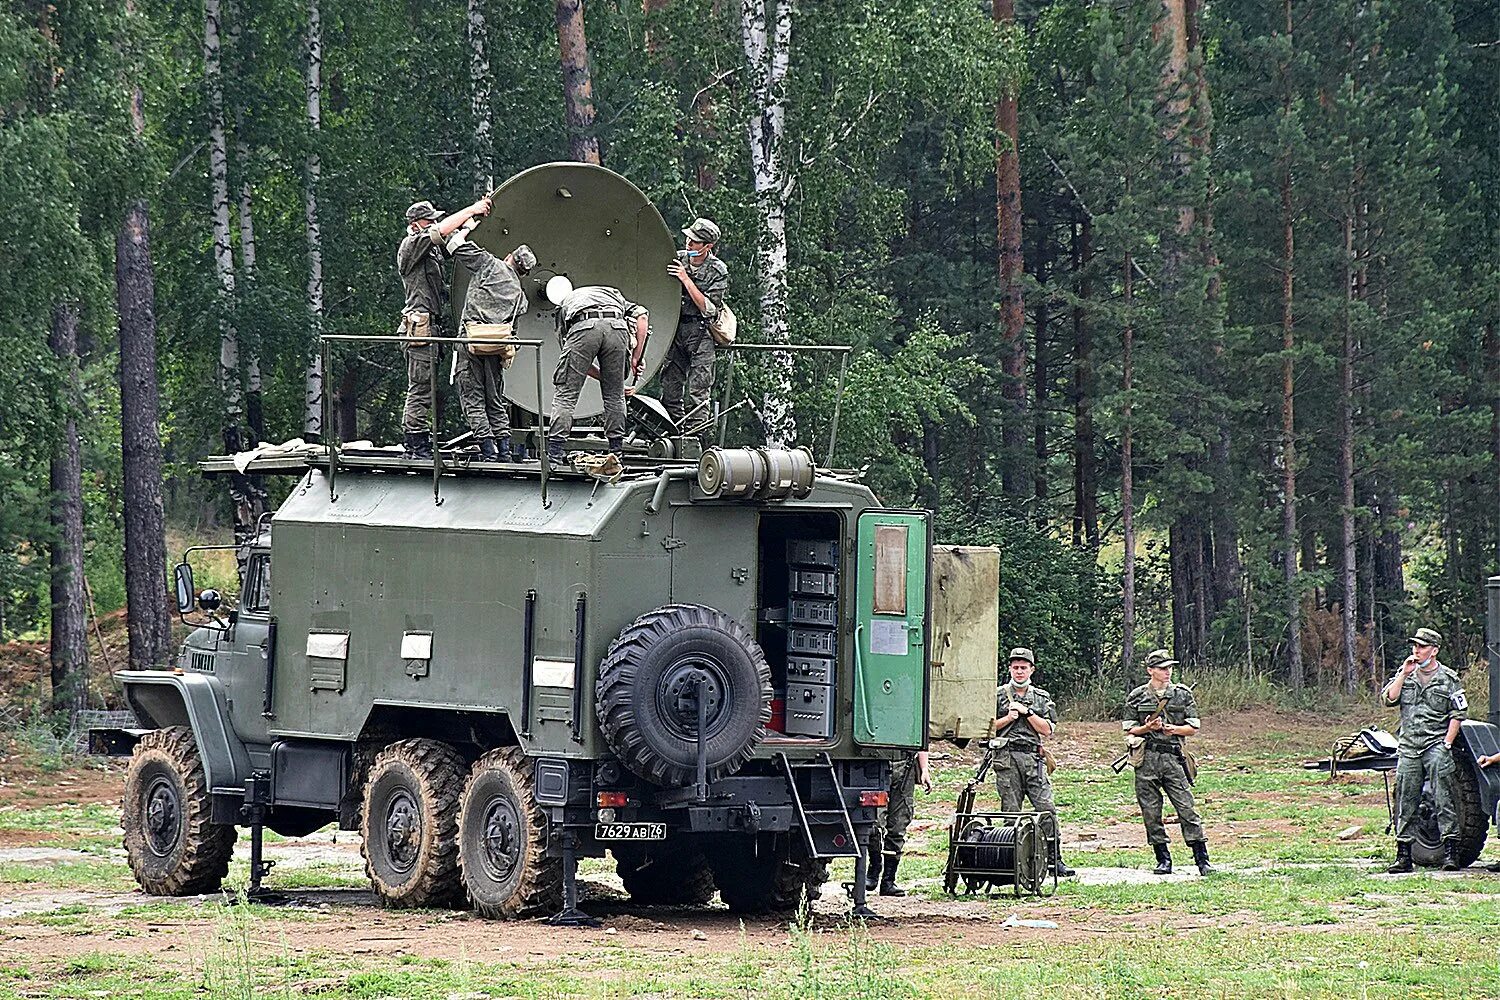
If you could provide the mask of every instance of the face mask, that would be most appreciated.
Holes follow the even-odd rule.
[[[703,256],[706,251],[700,249],[698,250],[688,249],[686,252],[690,258],[697,258]]]
[[[1024,689],[1030,686],[1030,679],[1019,680],[1014,678],[1012,680],[1013,686],[1019,689]]]

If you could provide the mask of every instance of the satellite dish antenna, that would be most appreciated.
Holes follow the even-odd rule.
[[[560,306],[565,299],[573,292],[574,287],[569,278],[564,275],[556,275],[546,282],[545,291],[546,298],[554,305]]]

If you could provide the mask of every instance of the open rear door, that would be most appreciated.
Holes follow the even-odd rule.
[[[927,511],[866,510],[858,517],[855,599],[854,739],[862,745],[919,748],[925,746],[928,691],[928,595],[931,557]]]

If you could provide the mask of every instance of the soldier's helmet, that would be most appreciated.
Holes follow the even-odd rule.
[[[706,218],[700,217],[682,231],[687,238],[700,242],[711,244],[718,244],[721,234],[720,228],[713,221]]]
[[[1170,653],[1164,649],[1158,649],[1150,652],[1147,657],[1145,663],[1147,669],[1155,667],[1164,668],[1177,665],[1179,662],[1172,658]]]
[[[512,258],[515,269],[519,274],[524,275],[531,271],[536,266],[537,260],[535,254],[527,244],[521,244],[516,247],[512,254]]]
[[[423,200],[414,203],[406,209],[405,218],[408,223],[420,220],[438,220],[445,214],[436,209],[430,200]]]

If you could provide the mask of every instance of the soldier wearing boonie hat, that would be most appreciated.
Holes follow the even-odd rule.
[[[1212,873],[1204,831],[1191,788],[1194,773],[1183,745],[1185,738],[1196,734],[1202,725],[1191,687],[1171,681],[1172,667],[1178,663],[1165,648],[1151,651],[1144,662],[1149,681],[1131,691],[1126,697],[1122,723],[1135,772],[1134,787],[1150,844],[1157,860],[1155,874],[1171,874],[1172,866],[1168,837],[1163,820],[1163,798],[1170,800],[1177,814],[1180,827],[1201,876]]]
[[[396,261],[404,293],[404,304],[396,334],[409,339],[403,345],[407,361],[408,385],[403,412],[404,454],[410,458],[430,458],[432,454],[429,419],[432,402],[432,367],[438,354],[437,345],[419,339],[442,335],[448,300],[447,284],[442,266],[445,240],[471,219],[489,212],[490,201],[484,198],[447,217],[427,199],[410,204],[405,213],[407,232],[398,249]]]
[[[523,243],[501,259],[468,238],[474,225],[473,221],[458,229],[445,244],[446,251],[471,273],[458,329],[465,338],[484,342],[456,344],[452,377],[457,384],[461,411],[478,445],[481,461],[512,462],[513,455],[508,404],[504,396],[504,373],[515,357],[515,347],[506,347],[502,341],[515,338],[515,324],[529,306],[520,278],[536,267],[535,253]]]
[[[1459,676],[1437,659],[1443,636],[1430,627],[1420,627],[1410,637],[1411,653],[1381,692],[1387,706],[1399,706],[1398,757],[1395,780],[1396,812],[1395,822],[1396,860],[1387,870],[1391,873],[1411,872],[1414,868],[1412,850],[1418,826],[1423,785],[1430,780],[1439,830],[1443,843],[1443,870],[1458,870],[1458,819],[1455,801],[1456,766],[1451,751],[1467,715],[1467,701]]]
[[[1009,680],[999,686],[991,747],[994,752],[994,773],[1002,811],[1020,812],[1024,800],[1036,811],[1050,814],[1055,829],[1060,832],[1050,779],[1049,756],[1043,748],[1042,739],[1055,735],[1059,719],[1054,701],[1048,692],[1032,683],[1036,662],[1035,652],[1026,646],[1010,649],[1008,660]],[[1060,849],[1052,862],[1058,878],[1077,874],[1061,859]]]
[[[682,284],[682,292],[678,327],[663,364],[661,380],[662,402],[674,423],[696,425],[706,421],[709,395],[712,388],[716,347],[708,326],[722,308],[729,283],[728,267],[713,252],[721,236],[720,228],[711,220],[699,217],[682,230],[685,246],[668,266],[668,272]]]

